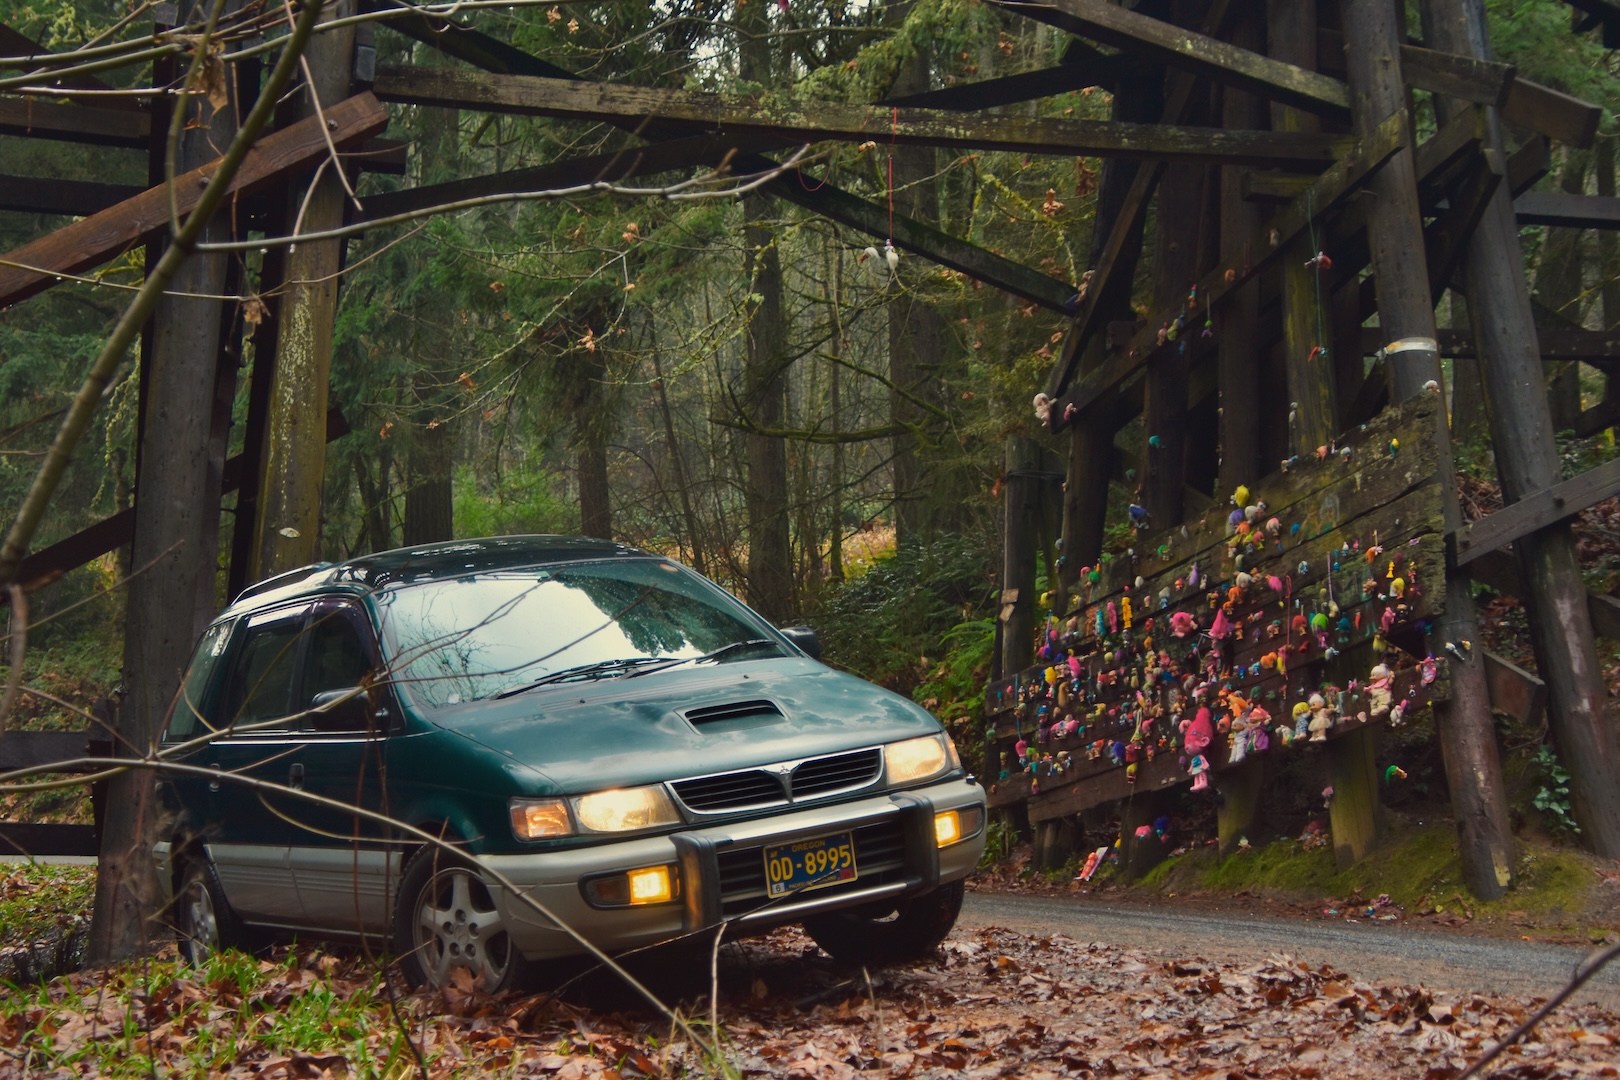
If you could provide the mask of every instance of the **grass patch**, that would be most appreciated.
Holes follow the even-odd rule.
[[[30,944],[58,933],[88,923],[92,908],[96,877],[95,867],[65,866],[20,862],[0,864],[0,950]]]
[[[1325,846],[1307,852],[1295,841],[1279,840],[1260,848],[1237,852],[1207,869],[1201,877],[1201,888],[1234,892],[1244,890],[1263,892],[1322,892],[1333,878],[1334,858],[1331,849]]]

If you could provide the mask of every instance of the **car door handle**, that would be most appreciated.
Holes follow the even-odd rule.
[[[289,773],[289,786],[296,790],[301,790],[304,782],[304,767],[302,763],[294,763],[290,766]]]

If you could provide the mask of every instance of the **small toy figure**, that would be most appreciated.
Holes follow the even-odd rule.
[[[1327,733],[1334,725],[1333,717],[1322,695],[1314,692],[1308,700],[1311,718],[1308,727],[1311,742],[1326,742]]]
[[[1191,790],[1197,791],[1206,789],[1208,785],[1208,772],[1209,766],[1206,758],[1201,754],[1194,754],[1190,761],[1188,768],[1189,775],[1194,777]]]
[[[1369,705],[1369,714],[1374,720],[1388,715],[1391,709],[1392,699],[1392,676],[1387,664],[1379,663],[1372,669],[1366,689]]]

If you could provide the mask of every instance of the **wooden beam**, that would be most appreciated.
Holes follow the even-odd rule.
[[[95,825],[15,823],[0,823],[0,856],[14,855],[67,857],[94,857],[100,854]]]
[[[1542,359],[1546,362],[1579,361],[1608,370],[1620,367],[1620,331],[1561,330],[1538,327],[1537,333]],[[1440,329],[1437,337],[1442,357],[1473,357],[1479,355],[1471,332],[1451,329]],[[1378,327],[1365,327],[1361,333],[1361,345],[1365,355],[1370,355],[1384,344]]]
[[[1458,566],[1466,565],[1485,551],[1495,550],[1566,518],[1620,493],[1620,459],[1615,459],[1552,487],[1537,491],[1495,513],[1460,528],[1455,532]]]
[[[1518,196],[1514,201],[1515,216],[1519,225],[1541,225],[1576,228],[1613,229],[1620,228],[1620,197],[1593,196],[1563,192],[1543,192],[1531,191]]]
[[[1130,62],[1129,58],[1118,55],[1107,55],[1078,40],[1071,40],[1059,64],[1042,69],[971,83],[965,83],[907,96],[881,100],[879,105],[971,111],[1013,104],[1096,86],[1113,89],[1121,64]]]
[[[1510,124],[1528,129],[1578,148],[1592,147],[1602,115],[1601,107],[1519,76],[1510,83],[1506,102],[1502,105],[1502,118]]]
[[[829,218],[877,237],[891,237],[903,248],[1052,310],[1070,314],[1075,288],[997,254],[955,238],[928,225],[900,215],[889,215],[886,209],[823,181],[810,185],[796,171],[771,183],[772,193]],[[489,72],[581,81],[577,75],[481,33],[464,28],[444,19],[408,12],[389,17],[388,26]],[[734,146],[748,145],[752,152],[732,159],[734,170],[757,173],[776,168],[778,163],[758,152],[772,141],[734,139]],[[658,142],[685,139],[687,133],[645,123],[644,116],[622,118],[616,126]],[[379,0],[362,0],[364,10],[384,10]],[[1073,47],[1065,57],[1066,62],[1077,55]],[[1092,54],[1089,49],[1077,57],[1084,61]],[[790,145],[800,142],[795,138],[785,141]]]
[[[1514,65],[1476,59],[1472,57],[1404,44],[1401,48],[1402,72],[1409,86],[1480,104],[1501,107],[1510,99],[1512,86],[1517,77]]]
[[[52,103],[29,98],[0,96],[0,135],[11,135],[134,149],[145,149],[149,141],[149,120],[145,114],[122,110]]]
[[[1544,137],[1537,137],[1530,140],[1510,155],[1507,165],[1507,182],[1510,194],[1516,198],[1526,192],[1551,171],[1551,155],[1548,140]]]
[[[59,282],[57,274],[74,273],[93,267],[170,227],[169,186],[160,184],[133,198],[53,232],[0,257],[0,311]],[[247,155],[229,187],[233,191],[250,191],[291,171],[311,166],[329,152],[320,120],[313,117],[261,138]],[[325,111],[327,134],[341,148],[381,132],[388,123],[388,113],[369,92],[332,104]],[[217,161],[177,177],[174,183],[178,212],[183,215],[191,210],[217,166]]]
[[[1079,154],[1176,161],[1265,164],[1313,169],[1328,166],[1350,149],[1351,141],[1341,136],[1286,134],[1084,120],[1032,119],[1012,116],[966,117],[941,110],[888,109],[823,101],[783,102],[767,105],[746,98],[683,91],[435,68],[396,68],[379,71],[373,90],[383,100],[442,107],[595,120],[608,123],[651,122],[693,132],[721,129],[735,134],[792,139],[798,142],[845,141],[1062,155]]]
[[[1424,234],[1429,283],[1433,296],[1443,292],[1468,250],[1468,244],[1504,177],[1504,169],[1491,151],[1476,155],[1477,167],[1451,190],[1448,208],[1424,230]]]
[[[120,511],[28,556],[19,568],[19,580],[29,584],[51,580],[98,557],[130,543],[134,536],[136,508]],[[221,492],[226,495],[239,489],[243,477],[245,455],[237,454],[224,461],[221,477]],[[338,408],[332,406],[326,416],[326,438],[330,443],[351,431],[346,419]]]
[[[0,24],[0,56],[30,60],[37,58],[42,60],[55,59],[52,53],[37,42],[8,26]],[[58,79],[45,74],[40,77],[39,84],[68,89],[111,90],[112,86],[93,75],[81,74]],[[148,106],[145,101],[136,98],[115,96],[107,99],[107,109],[139,114],[143,123]]]
[[[1277,214],[1264,234],[1251,240],[1252,261],[1246,273],[1238,272],[1227,281],[1226,268],[1217,267],[1196,285],[1201,312],[1218,302],[1232,287],[1255,276],[1280,254],[1290,240],[1304,232],[1311,222],[1342,200],[1404,145],[1404,115],[1397,113],[1380,125],[1367,143],[1325,172],[1309,190]],[[1159,324],[1150,317],[1148,325],[1131,341],[1126,349],[1116,353],[1104,365],[1082,378],[1054,409],[1054,413],[1065,411],[1070,404],[1083,411],[1148,363],[1158,347]],[[1190,325],[1186,332],[1197,333]]]
[[[1019,2],[1015,0],[993,0],[997,5],[1069,32],[1151,58],[1166,65],[1305,110],[1343,119],[1349,116],[1349,93],[1342,82],[1099,0],[1054,0],[1050,3]]]
[[[89,181],[0,174],[0,210],[36,214],[56,214],[81,217],[91,215],[138,195],[142,189],[133,185],[118,185]]]

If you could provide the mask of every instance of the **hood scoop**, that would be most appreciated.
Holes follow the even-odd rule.
[[[713,732],[745,730],[779,722],[785,718],[779,706],[769,700],[761,699],[722,704],[686,710],[680,715],[696,728],[702,731]]]

